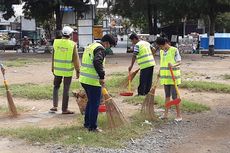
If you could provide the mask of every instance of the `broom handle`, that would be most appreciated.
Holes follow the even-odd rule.
[[[4,81],[5,88],[8,92],[9,89],[5,75],[5,74],[2,73]]]
[[[131,91],[131,74],[129,70],[128,75],[128,91]]]
[[[169,67],[170,71],[173,81],[176,91],[176,92],[178,96],[179,99],[180,97],[180,96],[177,84],[176,85],[176,80],[174,75],[172,67]]]

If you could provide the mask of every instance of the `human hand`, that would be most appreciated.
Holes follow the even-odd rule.
[[[76,79],[79,79],[80,73],[80,71],[76,71]]]
[[[105,85],[105,80],[103,79],[99,79],[99,82],[102,87],[106,86]]]
[[[168,67],[171,68],[174,66],[170,63],[168,63]]]

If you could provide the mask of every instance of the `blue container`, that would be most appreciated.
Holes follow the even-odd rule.
[[[230,51],[230,33],[215,33],[214,43],[215,51]],[[202,49],[203,50],[208,50],[209,46],[209,40],[207,36],[207,34],[204,34],[200,35],[200,46]]]

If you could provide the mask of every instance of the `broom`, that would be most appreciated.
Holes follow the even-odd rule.
[[[121,82],[121,86],[125,88],[127,88],[129,84],[129,80],[131,83],[132,81],[136,75],[139,71],[141,69],[138,69],[133,72],[129,72],[131,73]]]
[[[124,116],[118,107],[115,103],[110,95],[109,95],[107,90],[103,86],[102,91],[102,93],[105,99],[106,112],[109,126],[111,129],[124,125],[126,122],[127,124],[127,122]]]
[[[6,78],[5,79],[5,75],[3,72],[2,75],[3,73],[4,83],[6,91],[7,98],[9,110],[12,116],[15,117],[18,115],[17,110],[15,105],[10,91],[9,90],[9,89]]]
[[[169,108],[173,105],[178,105],[181,101],[180,94],[179,93],[178,86],[177,86],[175,77],[173,72],[172,67],[170,67],[170,71],[173,81],[176,91],[177,95],[177,98],[173,100],[166,103],[165,106],[167,108]]]
[[[154,114],[154,101],[155,91],[158,84],[160,75],[158,73],[156,80],[155,80],[153,85],[151,89],[148,93],[146,97],[145,98],[144,102],[142,104],[141,113],[143,114],[144,118],[146,118],[148,120],[155,120],[156,118]]]

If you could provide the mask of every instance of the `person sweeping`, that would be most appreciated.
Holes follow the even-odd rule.
[[[133,45],[135,45],[133,54],[131,64],[128,68],[129,73],[131,71],[136,60],[140,68],[140,77],[138,89],[138,96],[143,95],[147,95],[150,90],[152,85],[152,81],[154,66],[156,65],[155,62],[153,55],[154,55],[155,48],[154,48],[146,41],[140,40],[137,35],[133,33],[134,34],[131,34],[129,38],[132,42]]]
[[[116,42],[113,36],[109,34],[105,34],[102,38],[100,43],[96,42],[91,44],[87,46],[83,54],[82,60],[82,64],[80,70],[80,76],[79,80],[87,95],[88,101],[86,106],[84,122],[84,127],[88,129],[89,131],[94,132],[102,132],[102,130],[97,127],[98,109],[100,102],[101,98],[102,88],[105,84],[105,80],[104,61],[106,55],[105,50],[112,47],[116,45]]]
[[[169,45],[168,40],[167,38],[162,37],[158,37],[156,41],[156,44],[159,46],[160,50],[160,81],[161,85],[164,85],[165,97],[165,103],[169,102],[170,100],[171,94],[173,100],[177,99],[177,94],[172,77],[172,75],[170,71],[171,68],[175,77],[175,81],[176,85],[182,84],[181,83],[181,76],[180,67],[179,67],[181,64],[181,57],[177,48],[174,47]],[[180,111],[180,107],[178,103],[176,106],[176,116],[175,121],[182,121],[182,117]],[[165,110],[164,115],[159,118],[163,119],[167,119],[168,117],[168,109],[166,106]]]

